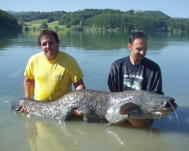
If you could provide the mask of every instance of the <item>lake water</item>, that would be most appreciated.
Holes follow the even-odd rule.
[[[0,38],[0,151],[9,151],[13,150],[30,151],[70,151],[74,150],[85,151],[123,151],[127,150],[132,151],[144,151],[148,150],[155,151],[188,151],[189,145],[189,87],[189,68],[189,38],[184,36],[150,36],[147,57],[158,63],[162,70],[163,84],[163,90],[165,94],[174,97],[178,105],[177,116],[174,114],[159,120],[155,121],[150,129],[135,129],[128,126],[126,127],[110,126],[106,124],[94,123],[85,123],[81,121],[72,121],[61,124],[53,121],[31,118],[18,114],[10,112],[11,102],[23,97],[23,75],[25,67],[30,56],[40,51],[37,45],[37,34],[31,34],[20,35],[16,37],[8,37]],[[103,33],[99,34],[69,33],[60,36],[61,42],[61,50],[66,52],[76,58],[83,71],[85,76],[84,80],[87,88],[90,89],[108,91],[107,83],[107,79],[110,66],[113,61],[129,54],[127,47],[127,42],[128,36],[121,34],[107,34]]]

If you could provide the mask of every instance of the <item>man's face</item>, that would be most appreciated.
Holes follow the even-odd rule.
[[[131,57],[132,59],[136,64],[141,63],[141,62],[143,59],[146,53],[147,49],[147,43],[145,39],[135,39],[132,44],[130,43],[129,42],[128,47],[131,52]]]
[[[49,61],[55,59],[59,51],[59,44],[55,39],[54,37],[46,36],[44,36],[46,35],[42,36],[40,40],[41,44],[40,46],[43,51],[45,55]]]

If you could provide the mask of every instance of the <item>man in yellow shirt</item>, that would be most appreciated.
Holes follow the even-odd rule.
[[[43,30],[40,34],[38,38],[38,43],[40,47],[42,50],[42,52],[36,54],[29,59],[24,75],[25,75],[24,84],[24,94],[26,98],[33,98],[33,95],[36,100],[42,101],[49,100],[47,101],[52,101],[58,98],[71,91],[72,83],[76,90],[84,89],[85,87],[84,83],[82,79],[83,78],[83,74],[79,66],[73,57],[63,52],[59,51],[59,44],[60,42],[57,33],[51,30]],[[27,112],[27,109],[22,108],[20,112]]]

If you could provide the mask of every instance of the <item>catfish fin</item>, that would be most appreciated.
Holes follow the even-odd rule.
[[[130,102],[123,104],[120,108],[119,113],[122,115],[127,115],[132,113],[133,112],[140,112],[140,110],[141,110],[139,106],[132,102]]]

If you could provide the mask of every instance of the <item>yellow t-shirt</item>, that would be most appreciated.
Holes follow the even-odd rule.
[[[36,100],[41,100],[39,101],[48,100],[54,100],[62,96],[70,91],[72,87],[72,83],[74,83],[78,81],[82,78],[83,78],[83,74],[79,66],[73,57],[65,53],[60,51],[57,56],[55,60],[51,61],[48,61],[45,56],[43,52],[41,52],[35,55],[30,58],[28,63],[24,74],[27,78],[36,80],[35,81],[35,85],[34,94]]]

